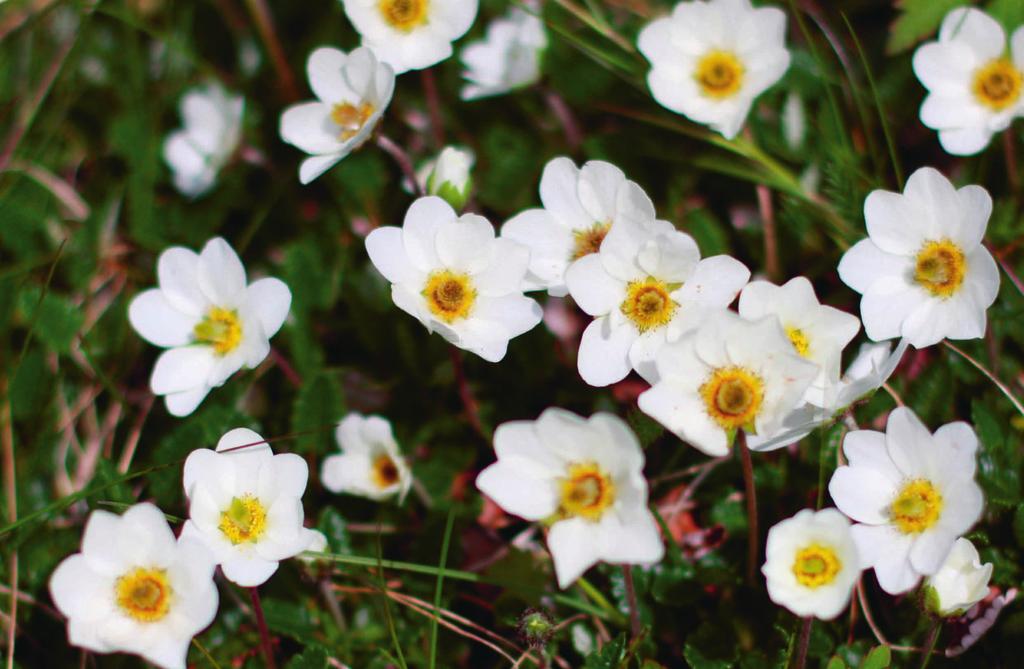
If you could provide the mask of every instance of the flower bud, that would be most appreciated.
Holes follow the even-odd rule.
[[[430,169],[426,178],[426,190],[429,195],[435,195],[444,199],[457,211],[461,211],[468,200],[472,184],[470,172],[475,159],[471,151],[450,146],[442,151]]]
[[[523,642],[533,648],[545,647],[555,633],[556,627],[550,615],[545,611],[534,608],[529,608],[521,615],[518,626],[518,631]]]
[[[988,585],[993,567],[992,563],[981,564],[978,551],[969,540],[961,537],[955,543],[944,563],[935,574],[927,578],[925,585],[925,607],[932,613],[945,617],[960,615],[987,595],[989,591]]]

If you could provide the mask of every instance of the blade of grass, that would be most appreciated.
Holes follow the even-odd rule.
[[[449,510],[443,537],[433,604],[435,612],[440,610],[442,592],[451,534],[453,529],[454,515],[454,507]],[[429,665],[430,669],[435,669],[436,663],[437,638],[438,632],[438,617],[431,617],[430,652]]]
[[[386,595],[387,587],[383,574],[385,561],[382,558],[381,536],[378,532],[376,536],[376,545],[377,559],[375,564],[378,568],[377,573],[378,586],[380,590],[382,597],[385,615],[391,639],[397,654],[397,662],[402,669],[408,669],[400,643],[398,639],[396,630],[389,603],[389,599]]]

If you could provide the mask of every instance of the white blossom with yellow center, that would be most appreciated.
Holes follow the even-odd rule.
[[[587,419],[561,409],[549,408],[535,421],[515,421],[502,424],[495,430],[494,441],[497,462],[484,469],[476,480],[476,487],[508,513],[548,525],[547,545],[552,556],[559,587],[565,589],[597,562],[651,565],[662,560],[664,548],[656,521],[647,506],[648,496],[647,482],[643,475],[644,457],[637,438],[623,420],[609,413],[597,413]]]
[[[529,331],[541,321],[542,311],[536,301],[523,296],[523,283],[529,263],[530,249],[509,239],[495,237],[494,227],[484,218],[475,214],[458,215],[441,197],[428,196],[417,199],[407,211],[402,227],[386,226],[372,231],[366,238],[367,253],[376,268],[391,284],[392,298],[396,306],[418,319],[431,332],[436,332],[454,345],[474,353],[490,362],[498,362],[505,356],[510,339]]]
[[[998,21],[981,10],[973,7],[963,7],[951,10],[943,20],[937,40],[920,46],[914,54],[913,69],[918,78],[929,92],[920,110],[921,121],[930,128],[937,130],[940,143],[947,152],[956,155],[972,155],[980,152],[989,144],[994,134],[1006,130],[1015,118],[1024,115],[1024,27],[1018,27],[1011,37],[1008,51],[1006,34]]]
[[[944,425],[932,435],[909,408],[897,408],[889,414],[886,433],[860,429],[846,434],[843,449],[849,464],[838,468],[829,483],[829,492],[839,509],[857,523],[852,530],[865,568],[873,567],[881,587],[892,595],[905,592],[916,586],[922,576],[935,574],[946,559],[957,537],[965,533],[980,517],[983,507],[982,491],[975,481],[977,438],[969,425],[961,422]]]
[[[219,599],[213,576],[215,564],[210,553],[201,543],[186,537],[176,539],[161,511],[150,503],[133,505],[121,516],[102,510],[92,511],[85,526],[81,550],[62,561],[51,576],[49,585],[51,596],[58,610],[68,618],[68,637],[71,644],[96,653],[125,652],[139,655],[148,662],[165,669],[184,669],[192,638],[209,625],[216,615]]]
[[[818,365],[798,355],[775,316],[768,316],[756,321],[749,321],[723,309],[705,317],[703,324],[678,340],[662,347],[655,359],[658,380],[637,399],[640,409],[697,449],[714,456],[726,455],[738,430],[757,435],[773,435],[780,429],[783,419],[795,408],[818,373]]]
[[[334,434],[342,453],[325,457],[321,471],[321,481],[325,488],[335,493],[347,493],[361,496],[374,500],[382,500],[397,494],[400,502],[408,492],[413,482],[412,474],[396,442],[390,422],[379,416],[365,416],[352,412],[340,422]]]
[[[761,570],[766,579],[767,590],[772,601],[801,617],[813,616],[825,620],[833,619],[846,608],[854,586],[861,572],[859,555],[851,533],[850,522],[835,508],[816,511],[804,509],[791,518],[781,521],[769,530],[766,545],[766,561]]]
[[[168,411],[174,416],[184,416],[193,412],[213,387],[218,387],[242,367],[255,368],[270,352],[269,339],[280,329],[290,309],[291,293],[283,282],[274,278],[264,278],[247,284],[246,271],[237,255],[223,238],[210,239],[199,254],[182,247],[171,247],[162,252],[157,263],[158,288],[143,291],[133,299],[129,307],[129,320],[134,329],[150,343],[168,349],[157,360],[150,379],[151,392],[164,396]]]
[[[477,14],[479,0],[341,0],[346,14],[356,30],[361,34],[363,47],[372,48],[382,62],[391,66],[396,74],[429,67],[450,57],[453,53],[452,42],[468,32]]]
[[[653,206],[640,187],[628,181],[618,192],[617,208],[620,216],[607,235],[598,252],[579,259],[568,268],[566,279],[570,294],[581,309],[595,318],[583,333],[577,360],[581,377],[590,385],[603,386],[622,380],[633,368],[651,383],[658,379],[654,359],[661,348],[698,326],[710,313],[728,307],[749,277],[749,270],[739,261],[724,255],[702,259],[693,237],[675,229],[669,222],[655,220]]]
[[[677,3],[670,16],[656,19],[644,28],[638,36],[638,49],[652,64],[646,80],[657,103],[697,122],[708,125],[728,138],[735,136],[742,126],[755,99],[779,80],[789,67],[790,55],[785,46],[786,16],[780,9],[772,7],[753,7],[748,0],[699,0]]]
[[[986,310],[995,300],[1000,284],[999,271],[991,255],[982,243],[992,208],[992,199],[983,187],[970,185],[958,189],[934,168],[921,168],[911,175],[902,194],[880,190],[873,191],[867,198],[864,207],[868,238],[857,243],[843,255],[838,267],[839,277],[861,295],[861,317],[868,337],[876,341],[904,337],[916,348],[931,346],[944,339],[971,339],[984,337],[986,327]]]
[[[242,586],[254,587],[263,583],[277,570],[279,562],[321,544],[316,532],[303,527],[304,512],[301,499],[308,479],[308,467],[304,459],[295,454],[275,454],[259,434],[243,427],[226,432],[214,449],[198,449],[189,454],[184,466],[184,489],[189,502],[189,518],[182,529],[182,537],[193,537],[208,548],[228,579]]]
[[[395,73],[389,65],[379,62],[373,51],[367,48],[357,48],[348,54],[335,48],[321,47],[311,53],[307,62],[307,77],[317,100],[291,105],[281,115],[279,131],[284,141],[295,146],[311,156],[302,162],[299,173],[300,182],[307,185],[368,140],[394,95]]]

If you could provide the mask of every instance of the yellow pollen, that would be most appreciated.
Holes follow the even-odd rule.
[[[792,569],[797,581],[802,585],[812,589],[831,583],[836,577],[842,566],[841,562],[833,549],[819,544],[812,544],[803,548],[796,553]]]
[[[156,622],[165,617],[169,611],[172,591],[164,569],[135,568],[118,578],[115,583],[115,596],[117,604],[126,615],[140,622]]]
[[[580,517],[593,521],[599,520],[605,511],[615,501],[615,486],[609,474],[594,462],[569,464],[567,476],[559,480],[561,498],[560,511],[566,517]]]
[[[582,230],[577,230],[573,232],[574,242],[574,247],[571,259],[575,260],[590,254],[597,253],[600,249],[602,243],[610,228],[611,223],[597,223],[590,227]]]
[[[730,366],[715,369],[711,375],[701,386],[699,390],[709,416],[723,429],[734,430],[743,427],[751,431],[755,419],[760,411],[764,394],[764,383],[760,376],[742,367]]]
[[[698,63],[694,76],[704,96],[719,100],[730,98],[737,94],[742,86],[745,69],[740,60],[732,52],[715,50],[708,53],[702,57]]]
[[[803,357],[807,357],[809,353],[809,340],[802,330],[797,328],[787,327],[785,330],[787,336],[798,354]]]
[[[246,494],[241,497],[234,497],[228,507],[221,514],[219,528],[229,541],[233,544],[250,543],[258,541],[266,529],[266,509],[254,496]]]
[[[941,495],[931,482],[925,479],[916,479],[905,484],[893,501],[890,508],[890,517],[899,530],[905,534],[915,534],[923,532],[931,527],[937,522],[943,507],[943,500]]]
[[[652,277],[631,282],[626,287],[626,297],[620,306],[621,312],[642,332],[661,327],[669,323],[673,317],[678,305],[671,297],[670,293],[678,288],[680,284],[668,284]]]
[[[974,73],[973,92],[977,100],[983,105],[994,111],[1002,111],[1015,104],[1020,99],[1024,75],[1008,58],[998,58],[988,62]]]
[[[399,481],[399,471],[397,465],[388,454],[382,454],[374,459],[371,469],[371,477],[375,485],[381,489],[385,489],[395,484]]]
[[[957,292],[963,282],[966,271],[966,261],[963,253],[957,245],[948,239],[926,242],[916,256],[914,279],[934,296],[946,298]]]
[[[363,102],[358,107],[346,102],[334,105],[330,115],[333,122],[340,128],[339,139],[344,142],[356,135],[366,123],[375,111],[375,107],[369,103]]]
[[[427,22],[427,16],[429,4],[429,0],[379,0],[378,8],[385,22],[395,29],[404,32],[409,32]]]
[[[468,275],[454,273],[448,270],[444,270],[430,274],[422,294],[426,299],[429,311],[446,323],[451,323],[466,317],[470,312],[475,302],[477,294]]]
[[[235,349],[241,341],[242,335],[241,325],[236,311],[213,306],[202,321],[194,327],[194,336],[198,342],[212,346],[218,355],[225,355]]]

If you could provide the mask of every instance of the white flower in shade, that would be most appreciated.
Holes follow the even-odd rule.
[[[261,436],[247,428],[237,428],[228,432],[219,440],[216,449],[198,449],[189,454],[184,466],[184,489],[189,502],[189,518],[182,529],[182,537],[193,537],[207,546],[228,579],[242,586],[253,587],[262,584],[277,570],[279,561],[295,556],[312,546],[321,546],[316,532],[303,527],[304,512],[301,499],[308,480],[308,467],[304,459],[295,454],[275,454]]]
[[[565,274],[568,267],[581,258],[598,252],[609,230],[622,213],[618,207],[619,190],[629,183],[622,171],[612,164],[602,161],[589,161],[579,168],[568,157],[557,157],[546,163],[538,188],[543,208],[529,209],[518,214],[504,224],[501,235],[531,248],[530,265],[526,283],[527,290],[547,289],[552,296],[566,296]]]
[[[967,531],[980,517],[983,506],[982,491],[974,480],[977,439],[970,426],[961,422],[946,424],[932,435],[909,408],[897,408],[889,414],[886,434],[865,429],[851,432],[845,436],[843,449],[849,464],[838,468],[829,482],[829,492],[840,510],[859,524],[852,529],[865,568],[873,567],[881,587],[892,595],[906,592],[915,586],[923,575],[934,575],[946,559],[957,537]]]
[[[777,316],[796,353],[819,366],[819,373],[805,395],[805,401],[819,407],[826,407],[828,394],[832,387],[839,383],[842,351],[856,335],[860,325],[856,316],[819,303],[809,279],[798,276],[780,287],[766,281],[755,281],[745,286],[740,294],[738,308],[740,316],[749,320],[756,320],[771,315]]]
[[[485,38],[465,45],[461,53],[461,59],[465,67],[462,77],[468,81],[461,91],[461,99],[470,100],[504,94],[518,88],[534,84],[540,77],[541,56],[548,44],[548,38],[542,20],[535,14],[540,10],[531,5],[529,11],[519,7],[512,7],[505,16],[494,20],[488,25]]]
[[[982,564],[978,551],[969,539],[961,537],[956,540],[945,561],[936,573],[925,580],[925,602],[929,609],[938,614],[945,617],[961,615],[989,594],[989,582],[993,569],[993,563]]]
[[[457,347],[470,351],[490,362],[500,361],[506,353],[509,340],[532,329],[542,319],[542,310],[535,301],[523,296],[522,287],[529,260],[529,249],[509,239],[496,239],[492,225],[483,217],[473,214],[458,216],[448,203],[435,195],[416,199],[407,212],[402,227],[386,226],[372,231],[366,238],[366,249],[375,267],[392,285],[392,298],[396,306],[418,319],[431,332],[436,332]]]
[[[150,380],[151,392],[164,396],[168,411],[176,417],[191,414],[212,388],[218,387],[243,366],[254,369],[270,352],[269,339],[280,329],[290,309],[291,293],[283,282],[274,278],[263,278],[248,284],[245,270],[237,255],[224,239],[210,239],[199,254],[182,247],[171,247],[162,252],[157,263],[158,288],[143,291],[132,300],[128,314],[133,328],[151,344],[169,349],[157,358]]]
[[[312,52],[307,62],[307,76],[317,101],[295,104],[286,109],[281,116],[279,132],[284,141],[311,155],[300,165],[300,183],[308,184],[367,141],[393,96],[395,79],[392,67],[379,61],[372,50],[360,47],[348,54],[336,49],[323,47]]]
[[[749,278],[750,272],[742,263],[724,254],[702,260],[694,239],[664,221],[655,221],[653,207],[638,186],[629,182],[620,192],[620,197],[635,200],[638,211],[650,207],[639,219],[625,217],[610,230],[598,253],[579,259],[566,271],[566,281],[571,295],[580,308],[595,318],[583,333],[577,358],[579,373],[588,384],[602,386],[619,381],[633,368],[652,384],[658,379],[654,359],[661,347],[697,327],[712,313],[726,309]]]
[[[986,147],[995,133],[1006,130],[1015,117],[1024,115],[1024,27],[1018,28],[1012,35],[1008,54],[1006,35],[998,21],[979,9],[967,7],[951,10],[942,22],[938,41],[927,43],[918,48],[913,57],[913,71],[929,92],[920,110],[921,122],[938,131],[940,144],[948,153],[959,155],[977,154]]]
[[[774,7],[753,8],[748,0],[711,0],[678,3],[670,16],[657,19],[644,28],[638,36],[638,49],[652,64],[646,80],[657,103],[697,122],[708,125],[728,138],[735,136],[743,124],[755,98],[778,81],[788,69],[791,57],[785,46],[786,14]]]
[[[444,148],[435,160],[431,161],[421,169],[417,176],[421,181],[425,192],[429,195],[435,195],[445,199],[457,212],[464,207],[469,197],[472,186],[471,170],[475,161],[475,156],[471,150],[452,146]]]
[[[930,346],[944,339],[970,339],[983,337],[986,329],[986,311],[996,298],[1000,280],[997,266],[982,242],[992,208],[992,199],[983,187],[971,185],[958,189],[933,168],[921,168],[911,175],[902,194],[879,190],[873,191],[865,201],[865,218],[869,238],[856,243],[840,260],[838,274],[844,282],[861,294],[861,317],[868,337],[876,341],[903,336],[917,349]]]
[[[477,15],[478,0],[342,0],[347,17],[362,37],[362,45],[373,49],[382,62],[389,64],[397,74],[429,67],[450,57],[453,52],[451,43],[468,31]]]
[[[381,500],[396,494],[402,500],[412,486],[412,475],[395,439],[389,422],[380,416],[363,416],[352,412],[339,423],[334,435],[343,454],[329,456],[322,462],[321,481],[325,488],[335,493],[345,492],[375,500]]]
[[[817,365],[797,355],[776,318],[771,316],[755,321],[747,321],[728,311],[723,310],[708,316],[702,326],[675,342],[662,346],[655,360],[659,380],[638,398],[639,408],[685,441],[707,454],[715,456],[726,455],[737,430],[760,435],[773,435],[780,429],[783,419],[795,408],[818,373]]]
[[[850,522],[836,509],[826,509],[816,512],[806,509],[772,527],[768,534],[766,548],[766,561],[762,568],[770,598],[775,603],[802,617],[812,616],[826,620],[833,619],[847,606],[854,586],[861,572],[859,556],[851,533]]]
[[[183,128],[172,132],[163,143],[163,157],[173,173],[173,183],[182,194],[195,198],[207,192],[213,185],[219,172],[237,148],[240,140],[244,101],[242,97],[231,95],[215,82],[187,91],[180,104],[180,112],[183,122]]]
[[[549,408],[535,421],[515,421],[502,424],[495,430],[494,445],[498,460],[480,473],[476,482],[478,488],[507,512],[531,521],[540,521],[550,526],[546,540],[553,559],[559,588],[566,588],[597,562],[651,565],[662,560],[664,548],[657,524],[647,506],[648,496],[647,482],[643,475],[644,457],[637,438],[622,419],[607,413],[596,413],[587,420],[563,409]]]
[[[191,639],[212,622],[217,612],[219,597],[213,578],[215,564],[208,550],[200,543],[184,537],[176,540],[162,512],[150,503],[133,505],[121,517],[99,509],[91,513],[84,529],[81,551],[63,560],[51,576],[49,586],[55,606],[68,618],[68,637],[71,644],[98,653],[121,651],[139,655],[152,664],[168,669],[184,669]]]

